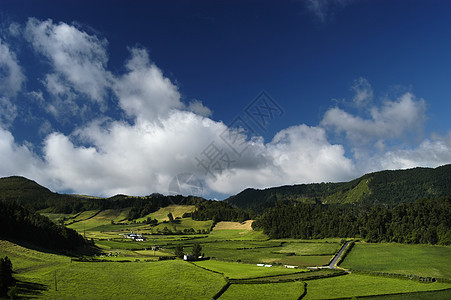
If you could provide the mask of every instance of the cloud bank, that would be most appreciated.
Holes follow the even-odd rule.
[[[364,78],[357,79],[351,88],[356,93],[352,101],[364,114],[355,114],[337,106],[327,110],[320,124],[313,126],[301,124],[280,130],[268,143],[258,136],[252,137],[213,119],[211,110],[196,98],[185,102],[178,88],[150,58],[145,48],[129,48],[130,56],[124,63],[122,72],[114,72],[108,69],[108,43],[106,39],[87,32],[75,24],[55,23],[51,20],[42,21],[32,18],[24,25],[14,24],[11,35],[23,32],[23,42],[32,49],[34,57],[46,67],[37,77],[39,89],[29,90],[24,85],[27,66],[21,64],[9,44],[0,39],[0,60],[2,76],[8,84],[0,85],[0,176],[21,175],[31,178],[57,191],[72,191],[77,193],[110,196],[118,193],[144,195],[154,192],[167,193],[170,181],[179,173],[192,173],[204,182],[204,195],[232,194],[250,186],[259,188],[287,184],[348,180],[366,172],[386,168],[402,168],[420,165],[435,166],[451,161],[451,134],[426,138],[413,148],[387,148],[386,144],[420,132],[425,122],[426,101],[415,97],[413,93],[407,93],[396,99],[388,99],[376,105],[370,83]],[[43,137],[40,143],[17,142],[14,137],[15,130],[12,124],[16,118],[18,109],[13,100],[22,97],[34,98],[41,109],[36,117],[47,119],[38,130]],[[238,153],[224,140],[223,136],[233,136],[244,151]],[[54,130],[49,120],[63,124],[74,124],[67,132]],[[344,144],[331,143],[330,135],[343,135]],[[346,145],[350,145],[352,151],[346,151]]]

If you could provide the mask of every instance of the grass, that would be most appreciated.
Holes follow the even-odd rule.
[[[183,214],[192,212],[196,209],[194,205],[168,205],[170,206],[160,208],[158,211],[149,214],[141,218],[137,219],[137,223],[145,220],[149,217],[153,219],[157,219],[160,222],[169,220],[168,215],[171,212],[174,218],[178,217],[182,218]]]
[[[450,288],[451,284],[434,282],[436,283],[422,283],[410,280],[372,276],[352,274],[329,278],[307,281],[307,293],[304,299],[326,299],[347,298],[374,295],[401,293],[406,293],[422,291],[430,291]]]
[[[260,267],[256,265],[252,264],[245,264],[241,263],[227,262],[212,260],[203,261],[195,262],[195,264],[204,268],[217,272],[222,273],[229,278],[238,279],[252,278],[264,276],[268,276],[284,274],[290,274],[302,271],[298,269],[289,269],[282,267],[278,266],[270,267]]]
[[[416,275],[426,277],[451,278],[451,268],[448,266],[451,259],[451,247],[447,246],[417,245],[410,245],[390,243],[390,244],[363,244],[358,243],[354,247],[340,266],[346,268],[357,270],[384,272],[400,274]]]
[[[307,267],[318,266],[323,266],[328,264],[331,258],[331,256],[320,256],[310,255],[308,256],[288,256],[284,257],[278,261],[276,262],[279,262],[285,265],[291,265]]]
[[[245,230],[228,229],[226,230],[214,230],[210,233],[209,238],[211,240],[268,240],[268,236],[263,233],[263,231]]]
[[[19,280],[20,296],[25,297],[36,297],[50,299],[129,299],[211,299],[221,288],[226,283],[222,275],[207,271],[180,260],[156,262],[131,262],[127,263],[113,262],[71,262],[69,258],[61,255],[45,253],[27,249],[6,241],[0,241],[0,256],[7,255],[11,259],[15,273],[15,278]],[[58,291],[55,291],[55,276],[56,278]]]
[[[269,299],[298,299],[304,291],[304,285],[300,282],[288,282],[286,283],[258,284],[232,284],[220,298],[221,300],[234,299],[262,299],[260,300]]]
[[[380,296],[366,297],[364,298],[367,300],[421,300],[425,299],[442,300],[447,300],[451,299],[451,289],[446,289],[448,290],[433,291],[423,292],[418,292],[398,294]]]
[[[290,242],[288,243],[284,243],[282,248],[278,251],[281,253],[294,253],[297,255],[332,255],[336,253],[340,248],[340,244],[336,243],[298,243]]]

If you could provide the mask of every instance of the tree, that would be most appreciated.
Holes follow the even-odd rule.
[[[168,214],[169,222],[172,224],[174,222],[174,218],[171,212]]]
[[[177,257],[182,258],[183,258],[184,255],[183,246],[182,244],[177,244],[175,250],[175,252],[174,252]]]
[[[14,283],[14,279],[12,276],[12,264],[9,258],[7,256],[4,258],[0,258],[0,297],[5,296],[7,295],[8,287],[13,285]]]
[[[198,259],[199,255],[200,257],[201,255],[202,248],[199,243],[194,243],[192,251],[192,255],[193,255],[195,259]]]

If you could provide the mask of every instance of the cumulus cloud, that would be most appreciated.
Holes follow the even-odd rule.
[[[8,131],[0,127],[0,157],[2,158],[0,161],[0,176],[20,175],[44,182],[47,182],[48,174],[41,171],[43,169],[44,165],[40,159],[35,155],[30,147],[25,144],[23,145],[17,145],[12,134]]]
[[[110,74],[105,69],[108,59],[105,49],[107,42],[105,39],[99,39],[96,35],[91,35],[75,27],[75,25],[69,25],[65,23],[54,24],[52,20],[42,21],[30,17],[26,25],[25,32],[25,36],[37,52],[45,56],[49,61],[54,71],[47,76],[54,78],[58,78],[60,84],[64,83],[73,88],[74,92],[79,92],[93,100],[99,102],[103,102],[107,87],[110,85]],[[49,92],[53,92],[57,95],[61,93],[61,89],[55,91],[53,87],[48,86]],[[50,85],[48,77],[46,83]]]
[[[13,97],[20,91],[25,80],[25,77],[20,67],[15,54],[9,48],[9,46],[0,39],[0,95],[8,97]]]
[[[179,109],[185,107],[180,100],[180,94],[177,87],[169,79],[165,77],[160,69],[154,64],[150,63],[147,51],[143,49],[134,48],[130,50],[131,52],[131,57],[126,66],[128,72],[115,81],[114,89],[119,99],[120,106],[129,116],[136,117],[147,120],[156,120],[160,116],[165,117],[171,109]]]
[[[344,133],[347,139],[356,145],[376,141],[380,143],[383,141],[401,137],[406,134],[421,131],[425,121],[426,102],[422,99],[416,100],[415,96],[411,93],[406,93],[394,101],[389,100],[385,101],[381,107],[373,106],[369,108],[369,118],[364,118],[360,116],[349,113],[338,107],[331,108],[325,114],[320,125],[339,134]]]
[[[380,160],[381,162],[381,167],[385,169],[400,169],[411,168],[419,166],[429,167],[433,166],[433,167],[451,163],[451,130],[447,135],[443,136],[437,135],[433,135],[432,137],[421,142],[418,147],[414,148],[390,151],[386,152]]]
[[[43,147],[35,152],[33,146],[26,143],[18,144],[5,124],[10,123],[16,118],[17,110],[11,98],[22,91],[25,78],[15,57],[6,44],[0,41],[0,63],[10,83],[2,89],[0,82],[0,137],[0,175],[22,175],[33,179],[55,190],[107,196],[119,193],[143,195],[155,192],[168,193],[171,180],[177,175],[189,173],[204,180],[206,196],[213,193],[234,194],[248,187],[262,188],[270,186],[312,182],[348,180],[360,174],[355,170],[399,166],[408,166],[417,160],[431,166],[449,160],[451,134],[446,137],[437,137],[426,140],[417,148],[380,153],[372,166],[361,164],[356,155],[348,157],[343,145],[331,143],[328,139],[329,131],[344,134],[353,145],[369,143],[384,150],[388,141],[421,129],[425,118],[425,101],[407,93],[395,100],[388,100],[380,106],[372,105],[373,93],[370,83],[364,78],[357,79],[351,89],[356,93],[353,102],[356,106],[365,108],[366,118],[337,107],[328,110],[319,126],[299,125],[284,129],[277,133],[271,141],[265,143],[262,137],[247,137],[244,131],[229,128],[223,123],[211,119],[211,110],[196,99],[185,102],[178,88],[149,57],[148,52],[141,48],[129,48],[130,56],[121,75],[107,70],[107,41],[85,32],[76,26],[63,23],[55,24],[52,20],[42,21],[31,18],[25,26],[25,39],[50,67],[40,79],[41,88],[25,93],[34,104],[41,106],[48,115],[65,120],[74,127],[65,133],[57,132],[49,121],[45,120],[36,130],[43,136]],[[117,110],[119,114],[102,114],[84,119],[82,125],[72,125],[75,118],[93,111],[92,105],[98,109]],[[243,151],[234,151],[224,137],[232,137]],[[21,30],[16,26],[12,30]]]

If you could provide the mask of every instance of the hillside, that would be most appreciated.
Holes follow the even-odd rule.
[[[226,201],[235,206],[245,209],[251,209],[261,214],[266,208],[274,206],[278,201],[293,200],[305,203],[342,204],[354,203],[371,204],[380,204],[392,206],[402,203],[409,203],[421,198],[427,198],[451,195],[451,164],[435,168],[417,168],[405,170],[385,171],[370,173],[349,182],[304,184],[270,188],[262,190],[254,189],[247,189],[234,196],[229,197]]]

